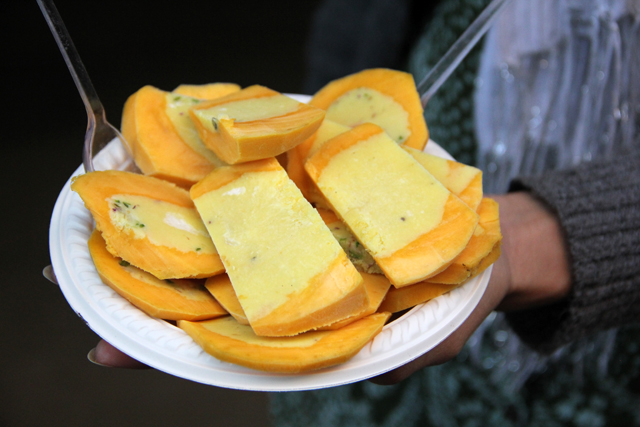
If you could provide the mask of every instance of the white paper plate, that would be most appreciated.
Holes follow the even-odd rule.
[[[256,391],[294,391],[324,388],[360,381],[383,373],[410,362],[434,347],[457,329],[476,307],[486,288],[491,272],[492,266],[461,287],[415,308],[384,327],[381,333],[349,361],[343,364],[305,374],[274,374],[253,370],[217,360],[203,351],[185,332],[169,323],[149,316],[136,308],[101,281],[89,254],[87,242],[94,225],[92,218],[78,195],[70,190],[70,179],[61,191],[54,208],[50,226],[50,251],[52,264],[62,292],[72,308],[95,333],[128,355],[154,368],[178,377],[202,383],[226,388]],[[127,169],[131,162],[123,148],[115,140],[98,155],[99,169]],[[430,141],[425,151],[444,157],[451,158],[441,147]],[[82,174],[84,170],[81,165],[72,176]],[[303,102],[309,98],[298,96]]]

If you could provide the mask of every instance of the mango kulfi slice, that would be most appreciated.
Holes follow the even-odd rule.
[[[395,142],[421,150],[425,147],[428,140],[428,132],[419,95],[412,74],[390,69],[379,68],[366,70],[332,81],[315,94],[309,104],[327,111],[326,119],[351,127],[366,123],[374,123],[384,129]]]
[[[444,271],[428,279],[429,282],[447,284],[458,284],[463,282],[472,276],[476,271],[483,260],[485,260],[494,249],[499,248],[502,237],[500,229],[498,204],[495,200],[488,198],[483,198],[477,210],[479,217],[479,222],[473,235],[465,248]],[[482,270],[486,269],[487,265]]]
[[[417,284],[401,288],[391,288],[379,308],[380,311],[399,312],[430,300],[446,293],[454,289],[482,272],[498,259],[501,253],[501,237],[498,213],[498,204],[493,199],[483,198],[478,209],[480,219],[474,235],[470,240],[468,245],[447,269],[435,276]]]
[[[387,312],[396,313],[411,308],[440,296],[456,288],[458,285],[448,285],[423,281],[412,285],[400,288],[391,287],[380,305],[378,310],[382,312]]]
[[[337,329],[363,317],[375,313],[385,296],[391,285],[388,279],[382,274],[373,274],[364,272],[355,262],[354,264],[363,278],[363,284],[367,293],[369,304],[365,311],[357,315],[318,329],[319,330],[330,330]],[[232,284],[227,274],[222,274],[207,279],[205,286],[228,313],[235,318],[238,323],[248,325],[249,323],[238,299]],[[336,226],[340,226],[340,233],[342,233],[345,227],[334,213],[329,211],[319,209],[318,211],[330,230],[334,233]],[[358,262],[361,256],[352,250],[345,250],[349,256],[350,260]],[[334,235],[344,249],[343,243],[340,240],[342,234]]]
[[[73,179],[71,189],[79,195],[95,220],[96,228],[101,231],[110,253],[161,279],[188,278],[205,278],[224,272],[224,267],[216,249],[187,191],[169,182],[148,176],[120,171],[97,171],[78,176]]]
[[[466,282],[466,281],[459,284],[454,284],[432,283],[427,280],[413,285],[400,288],[391,287],[379,307],[377,311],[396,313],[426,302],[449,292]],[[490,253],[482,260],[469,276],[468,280],[479,274],[495,262],[500,257],[501,251],[500,243],[497,243]]]
[[[145,86],[129,97],[124,106],[121,130],[130,147],[133,158],[139,169],[145,174],[173,182],[183,187],[189,187],[201,179],[213,169],[224,164],[213,152],[206,147],[199,137],[196,129],[189,116],[188,110],[202,100],[192,97],[163,91],[151,86]],[[237,89],[231,87],[221,91],[223,93]]]
[[[357,320],[375,313],[379,308],[387,293],[392,287],[390,282],[383,274],[373,274],[362,272],[360,271],[367,294],[369,302],[368,306],[365,311],[355,316],[339,321],[335,323],[318,329],[319,330],[334,330],[339,329]]]
[[[389,313],[376,313],[335,331],[311,331],[292,337],[264,337],[256,335],[251,327],[239,324],[231,316],[200,322],[180,321],[176,323],[206,352],[220,360],[257,370],[281,373],[301,373],[328,367],[346,362],[354,356],[372,339],[379,333],[389,317]]]
[[[305,164],[307,172],[336,212],[373,257],[378,265],[394,286],[401,287],[419,282],[444,270],[464,248],[471,237],[478,222],[478,215],[458,198],[452,194],[412,157],[395,143],[381,128],[373,124],[363,124],[326,142]]]
[[[362,312],[357,315],[317,329],[320,330],[333,330],[338,329],[361,318],[371,315],[377,311],[391,285],[389,281],[384,275],[378,274],[371,274],[360,272],[369,301],[368,307]],[[226,273],[206,279],[205,287],[231,316],[235,318],[238,323],[245,325],[249,325],[248,321],[231,283]]]
[[[478,211],[480,219],[474,235],[465,249],[446,270],[439,274],[422,282],[402,288],[391,288],[379,308],[380,311],[399,312],[430,300],[446,293],[465,283],[482,272],[500,258],[501,250],[501,236],[499,223],[497,202],[491,199],[484,198],[480,204]]]
[[[151,316],[167,320],[186,320],[195,321],[215,318],[228,314],[202,285],[201,281],[186,279],[161,280],[111,255],[106,249],[106,244],[99,231],[94,229],[88,242],[89,250],[97,271],[103,282],[135,306]]]
[[[451,192],[457,196],[472,209],[476,210],[481,201],[483,196],[482,177],[482,172],[480,169],[451,160],[446,159],[408,147],[402,147],[410,154]]]
[[[196,85],[190,84],[182,84],[175,88],[172,93],[199,99],[208,100],[215,99],[241,90],[240,86],[234,83],[211,83],[207,84]]]
[[[365,310],[368,304],[367,295],[361,277],[316,211],[305,199],[275,158],[271,158],[217,169],[191,188],[191,196],[214,242],[245,313],[256,334],[264,336],[287,336],[318,328],[355,315]]]
[[[316,132],[302,143],[290,149],[287,153],[286,171],[290,178],[298,187],[306,199],[317,207],[326,208],[328,207],[324,197],[309,177],[304,167],[306,160],[312,155],[328,140],[351,129],[350,127],[325,119]]]
[[[489,255],[482,259],[476,268],[471,272],[470,279],[480,274],[499,259],[501,255],[501,241],[497,243],[489,254]]]
[[[208,278],[205,283],[205,287],[229,314],[237,320],[239,324],[249,325],[249,322],[245,313],[238,299],[232,284],[227,274],[221,274],[219,275]]]
[[[317,130],[325,116],[325,112],[262,86],[254,85],[221,98],[201,103],[192,107],[190,114],[201,138],[207,147],[215,152],[219,158],[229,164],[234,164],[277,156],[300,144]]]

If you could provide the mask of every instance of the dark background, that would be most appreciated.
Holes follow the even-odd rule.
[[[1,213],[3,282],[0,286],[0,425],[8,427],[25,426],[153,426],[175,425],[268,426],[267,394],[222,389],[190,382],[154,370],[136,371],[103,368],[87,362],[86,354],[100,339],[72,312],[58,287],[42,278],[41,269],[49,263],[48,227],[55,200],[67,179],[81,163],[81,151],[86,124],[86,113],[72,79],[35,0],[2,1],[0,16],[2,43],[2,96],[3,102],[1,148],[2,197],[4,208]],[[305,45],[311,16],[319,1],[295,0],[272,2],[237,0],[230,2],[209,1],[127,0],[82,1],[59,0],[55,1],[105,107],[109,121],[119,128],[121,109],[128,96],[147,83],[168,91],[182,83],[234,82],[244,86],[258,83],[282,92],[301,92],[305,70]]]

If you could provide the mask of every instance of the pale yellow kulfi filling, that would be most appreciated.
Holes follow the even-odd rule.
[[[479,236],[485,233],[487,231],[481,226],[483,225],[478,224],[475,229],[473,235],[475,236]]]
[[[170,280],[169,279],[163,280],[159,279],[152,275],[133,266],[127,265],[123,261],[122,268],[134,279],[140,281],[146,284],[160,288],[168,289],[178,293],[183,297],[187,299],[199,301],[202,300],[203,289],[195,284],[195,282],[189,282],[185,280],[176,279]]]
[[[445,203],[451,193],[407,153],[398,146],[384,133],[380,133],[358,143],[335,155],[321,173],[317,184],[351,230],[373,256],[382,258],[390,255],[407,245],[423,234],[435,228],[442,220]]]
[[[315,139],[313,145],[309,151],[308,157],[312,156],[326,141],[340,134],[350,130],[351,128],[347,126],[325,119],[317,130]]]
[[[313,277],[323,273],[341,252],[341,248],[318,214],[305,199],[283,170],[244,173],[241,177],[227,185],[198,197],[194,201],[222,259],[244,311],[250,321],[264,317],[287,301],[290,295],[305,288]]]
[[[237,122],[242,122],[267,119],[282,116],[296,111],[300,106],[300,102],[284,95],[275,95],[266,97],[254,98],[231,102],[214,106],[210,108],[193,110],[196,116],[207,130],[213,132],[217,131],[217,123],[223,119],[233,119]]]
[[[188,111],[192,107],[201,102],[199,99],[183,95],[179,95],[174,93],[166,93],[166,104],[165,113],[173,125],[182,140],[192,149],[216,166],[222,166],[226,164],[216,156],[214,152],[208,149],[204,144],[199,136],[196,128],[191,119]]]
[[[462,167],[450,168],[451,163],[446,159],[430,154],[408,147],[404,147],[406,151],[410,153],[413,157],[447,188],[453,193],[457,195],[466,189],[472,181],[481,171],[474,167],[466,165],[459,165]]]
[[[202,326],[213,332],[224,336],[242,341],[246,343],[259,346],[281,348],[303,348],[310,347],[331,332],[313,331],[289,337],[262,337],[255,334],[250,326],[239,324],[236,320],[231,317],[225,317],[209,322],[201,322]]]
[[[167,202],[138,195],[119,194],[108,198],[110,220],[116,228],[129,232],[133,232],[135,238],[148,238],[150,242],[156,245],[173,248],[183,252],[216,253],[215,247],[196,209],[180,206]]]
[[[362,87],[348,91],[333,102],[327,110],[325,118],[347,126],[352,127],[365,123],[373,123],[381,127],[395,142],[402,143],[408,139],[410,135],[409,116],[401,104],[395,101],[392,97],[371,88]]]

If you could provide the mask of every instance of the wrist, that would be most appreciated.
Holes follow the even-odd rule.
[[[564,298],[569,294],[571,286],[571,276],[564,236],[557,217],[540,201],[524,191],[495,197],[500,206],[501,231],[503,235],[501,265],[497,269],[500,276],[495,278],[504,282],[505,296],[498,308],[505,311],[524,309],[548,304]]]

